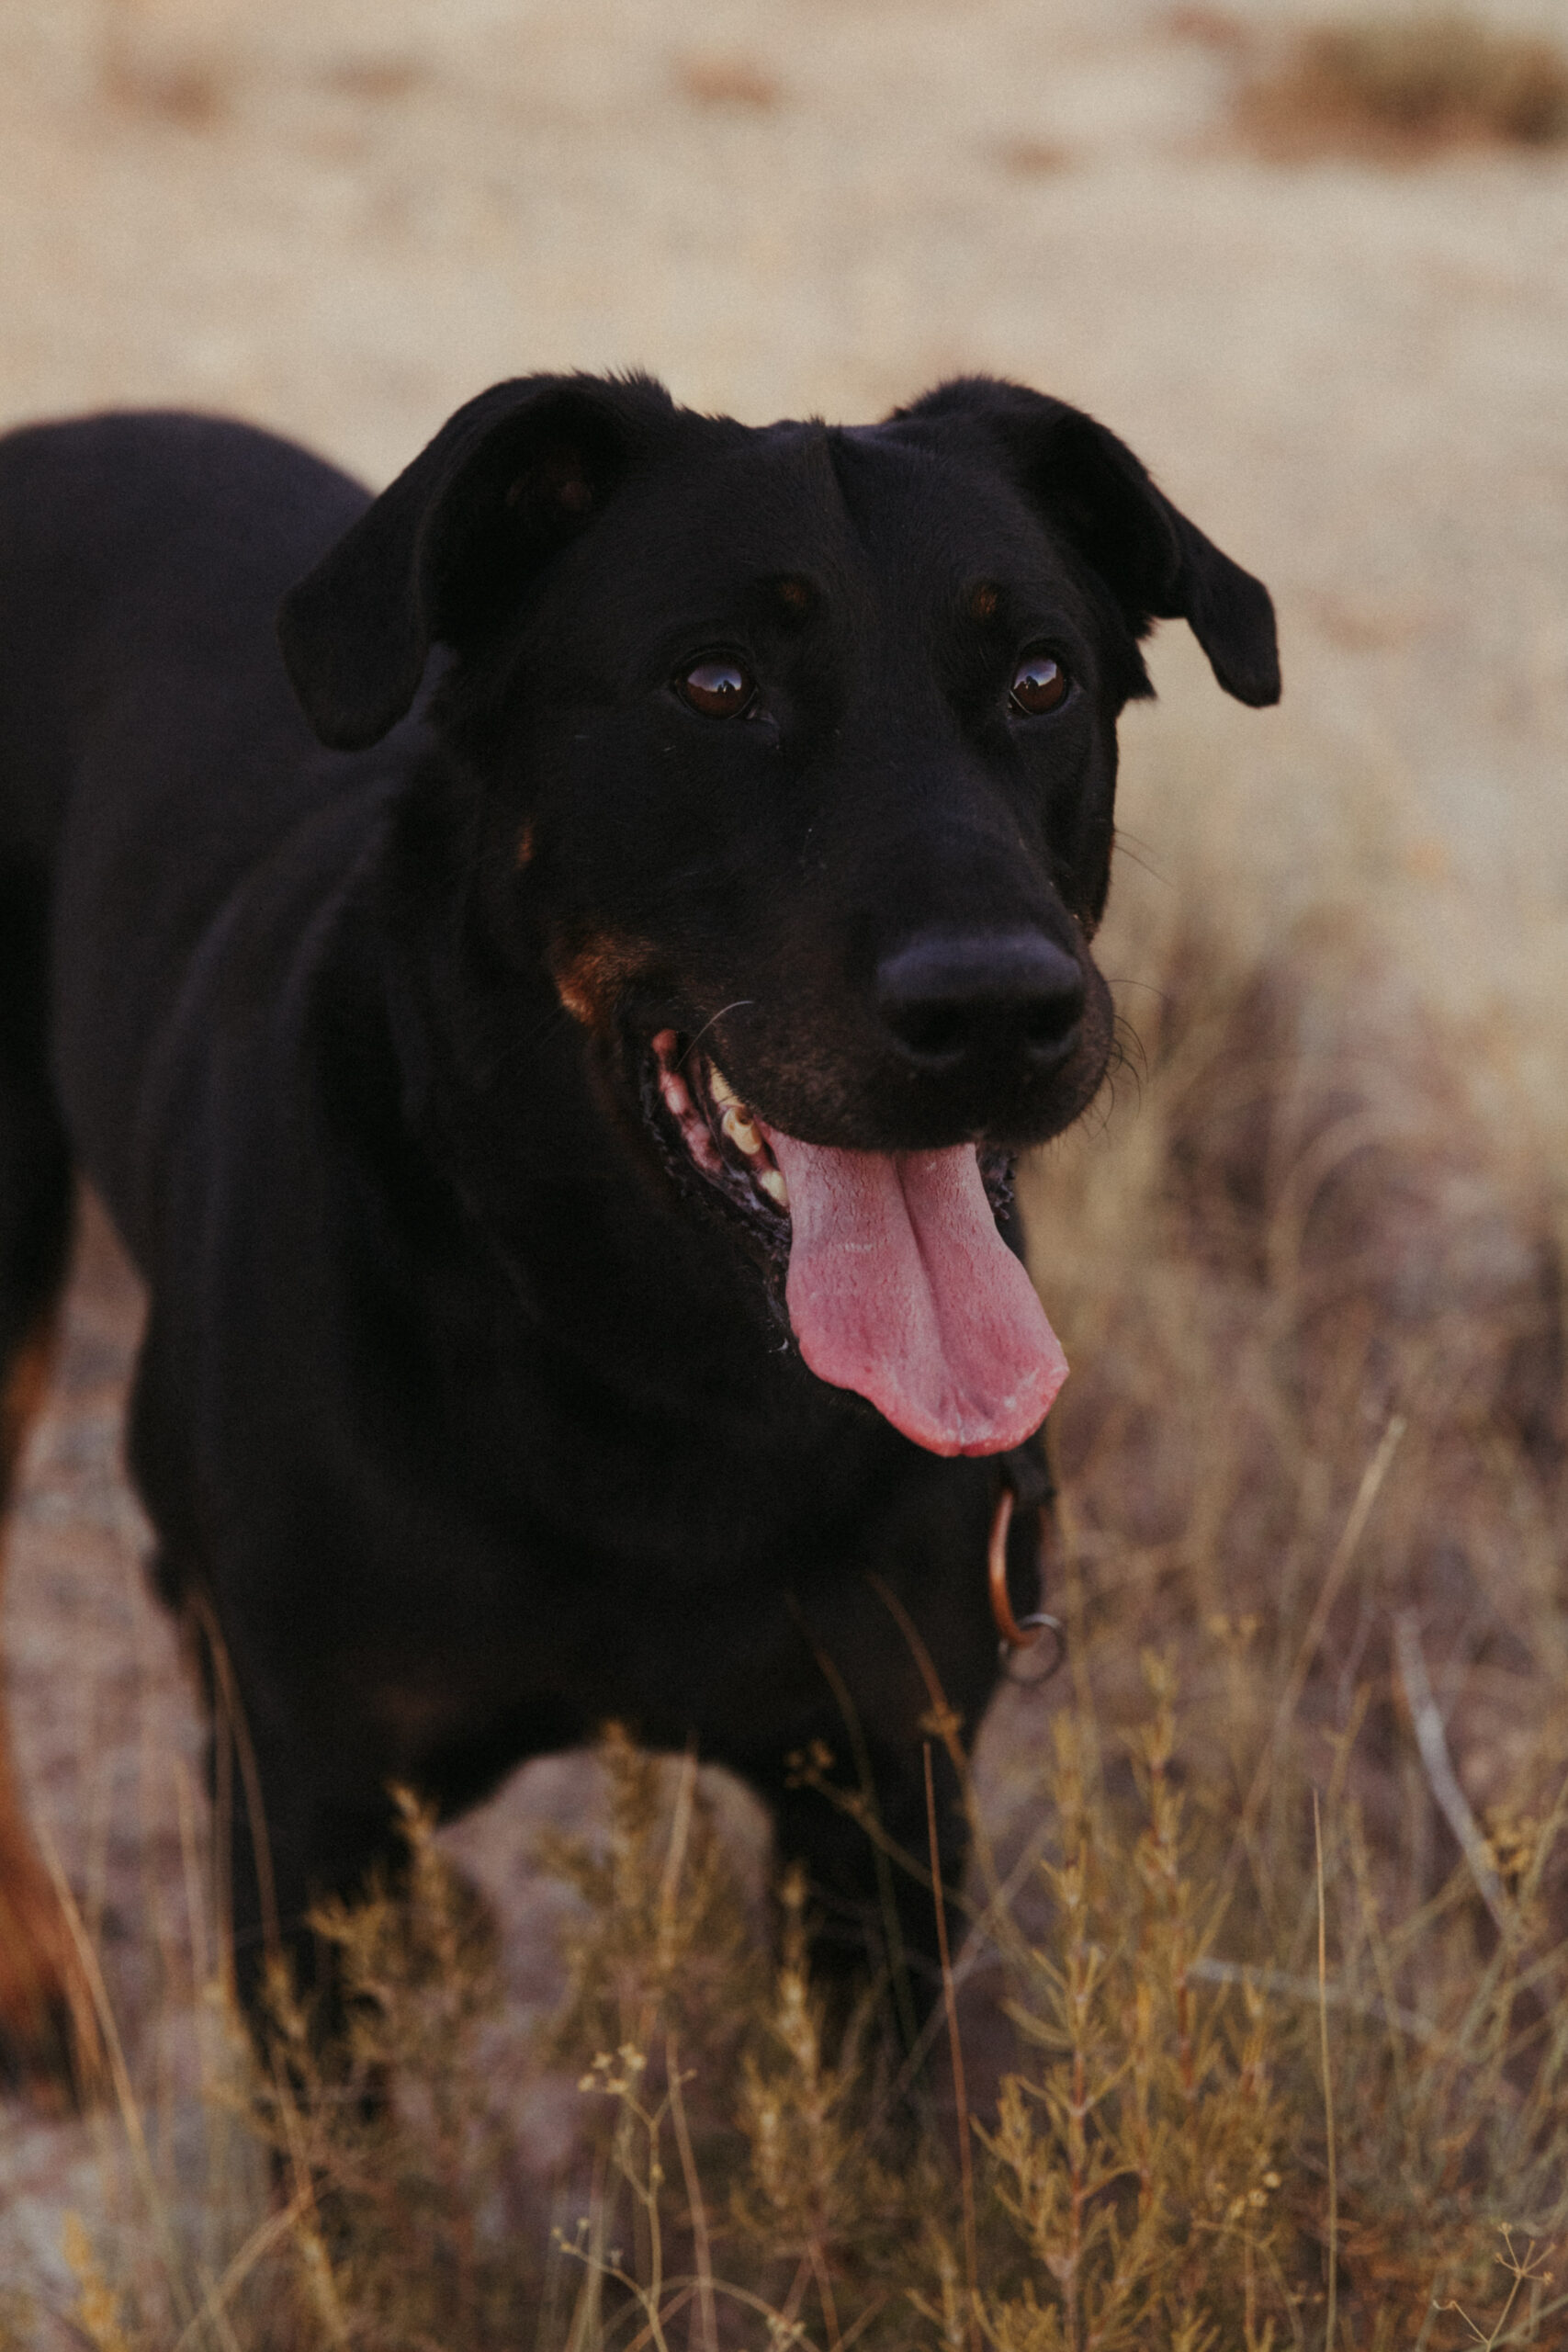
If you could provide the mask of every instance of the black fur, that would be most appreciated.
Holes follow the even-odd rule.
[[[998,1465],[929,1454],[800,1363],[776,1312],[788,1228],[701,1180],[660,1119],[649,1040],[668,1029],[710,1054],[770,1122],[809,1141],[888,1151],[980,1138],[995,1161],[1064,1127],[1096,1093],[1110,1048],[1109,1001],[1088,954],[1109,882],[1118,710],[1148,686],[1137,644],[1156,616],[1185,615],[1227,690],[1256,704],[1279,693],[1269,600],[1173,509],[1110,433],[1060,403],[987,379],[953,383],[874,428],[744,427],[681,410],[651,381],[541,378],[497,387],[467,406],[379,499],[276,438],[193,416],[115,416],[20,432],[0,446],[0,1336],[13,1344],[59,1279],[71,1153],[101,1192],[152,1292],[130,1442],[169,1600],[211,1609],[231,1658],[257,1759],[284,1923],[385,1851],[391,1781],[464,1807],[523,1757],[585,1739],[605,1717],[729,1764],[764,1793],[847,1953],[880,1936],[868,1843],[788,1766],[810,1740],[868,1761],[888,1832],[923,1851],[922,1678],[875,1580],[908,1610],[970,1736],[997,1672],[982,1566]],[[1076,976],[1075,1023],[1050,1050],[905,1051],[876,984],[904,943],[1019,938]],[[671,683],[716,649],[760,682],[747,717],[701,717]],[[1022,718],[1008,699],[1021,650],[1043,644],[1075,682],[1059,711]],[[931,1905],[908,1883],[897,1928],[917,1964],[933,1950]],[[247,1950],[259,1928],[256,1868],[241,1838],[234,1904]],[[940,1756],[943,1869],[954,1879],[964,1839]]]

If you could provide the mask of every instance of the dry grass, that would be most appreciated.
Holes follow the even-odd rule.
[[[1247,79],[1238,97],[1238,119],[1250,142],[1272,156],[1344,153],[1387,161],[1416,160],[1454,145],[1548,146],[1568,139],[1568,61],[1550,40],[1499,30],[1457,12],[1348,21],[1307,32],[1272,69]]]
[[[448,2346],[752,2344],[994,2346],[1006,2352],[1323,2344],[1332,2278],[1343,2346],[1458,2346],[1473,2319],[1484,2342],[1551,2345],[1563,2324],[1547,2256],[1568,2224],[1562,2177],[1562,1951],[1547,1922],[1541,1876],[1563,1826],[1560,1814],[1509,1851],[1506,1929],[1483,1955],[1467,1885],[1452,1883],[1415,1920],[1384,1917],[1362,1823],[1340,1792],[1325,1792],[1327,1861],[1321,1913],[1298,1856],[1272,1891],[1325,1928],[1322,1972],[1282,1945],[1269,1958],[1226,1905],[1223,1837],[1186,1781],[1174,1669],[1145,1656],[1146,1709],[1124,1750],[1075,1706],[1055,1721],[1051,1816],[1032,1873],[1044,1927],[1023,1924],[1031,1901],[986,1905],[983,1928],[1006,1969],[1018,2049],[992,2123],[976,2125],[976,2209],[971,2234],[946,2132],[893,2100],[874,2041],[829,2064],[812,2003],[797,1891],[785,1883],[783,1958],[769,1982],[750,1948],[706,1933],[735,1905],[699,1802],[663,1804],[657,1768],[619,1741],[607,1750],[614,1867],[584,1851],[573,1864],[598,1887],[573,1959],[582,2120],[554,2240],[508,2196],[508,2121],[486,2051],[494,1999],[482,1938],[414,1813],[412,1897],[333,1920],[359,2003],[346,2063],[323,2075],[297,2008],[280,1994],[271,2077],[254,2079],[237,2041],[218,2127],[246,2114],[276,2155],[275,2191],[218,2215],[229,2256],[217,2270],[164,2245],[136,2281],[110,2280],[79,2228],[68,2243],[80,2287],[74,2324],[103,2352],[178,2345]],[[1322,2056],[1337,2086],[1329,2136]],[[702,1958],[695,1991],[680,1962]]]
[[[491,1931],[409,1803],[410,1891],[322,1918],[355,1994],[349,2046],[328,2073],[287,1986],[276,1988],[271,2065],[258,2073],[229,2012],[220,1957],[192,1961],[204,2040],[199,2154],[145,2136],[143,2257],[128,2266],[73,2233],[76,2334],[105,2352],[289,2347],[879,2346],[1093,2352],[1396,2352],[1562,2342],[1568,2206],[1568,1630],[1560,1568],[1561,1344],[1552,1202],[1527,1152],[1511,1148],[1486,1042],[1438,1031],[1401,996],[1371,947],[1319,922],[1247,968],[1171,918],[1161,991],[1127,1052],[1139,1113],[1059,1149],[1033,1200],[1043,1271],[1079,1370],[1060,1408],[1070,1668],[1048,1700],[1010,1697],[981,1753],[971,1925],[913,2101],[871,2018],[824,2048],[799,1888],[786,1880],[774,1962],[692,1769],[605,1744],[606,1825],[544,1855],[576,1892],[565,2004],[548,2033],[524,2040],[503,2016]],[[527,2153],[528,2119],[547,2095],[570,2117],[550,2179]],[[946,2044],[961,2023],[975,2120],[953,2116]],[[1128,933],[1154,921],[1123,877]]]

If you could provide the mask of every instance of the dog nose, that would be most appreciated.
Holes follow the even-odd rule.
[[[1064,1059],[1075,1042],[1085,998],[1084,976],[1076,957],[1033,929],[998,933],[919,935],[885,957],[875,969],[875,1003],[908,1058],[932,1074],[956,1071],[965,1061],[1015,1061],[1021,1055],[1039,1069]]]

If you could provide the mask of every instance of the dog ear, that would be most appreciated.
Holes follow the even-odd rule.
[[[500,613],[517,604],[531,571],[590,523],[627,468],[675,411],[664,389],[646,377],[615,380],[582,376],[526,378],[497,385],[464,406],[283,600],[276,622],[284,660],[298,699],[320,739],[333,749],[357,750],[377,742],[411,708],[434,643],[465,647]]]
[[[1243,703],[1260,707],[1279,700],[1280,683],[1273,605],[1265,586],[1228,559],[1159,492],[1138,458],[1114,435],[1083,413],[1023,387],[993,379],[964,379],[945,384],[911,407],[896,412],[895,420],[958,420],[977,427],[1001,444],[1021,485],[1110,588],[1135,638],[1145,638],[1156,618],[1185,617],[1201,647],[1221,686]]]

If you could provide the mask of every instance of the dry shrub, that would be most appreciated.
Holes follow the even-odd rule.
[[[1226,1825],[1194,1793],[1172,1665],[1145,1657],[1145,1706],[1125,1747],[1077,1705],[1055,1720],[1051,1815],[1033,1869],[1049,1926],[1031,1935],[1010,1905],[983,1910],[1010,1983],[1016,2056],[994,2117],[977,2120],[973,2215],[967,2215],[947,2133],[892,2096],[874,2044],[854,2036],[831,2057],[810,1988],[798,1887],[785,1881],[781,1958],[771,1973],[737,1950],[738,1974],[705,1964],[701,1998],[637,1932],[662,1911],[673,1940],[708,1958],[704,1922],[735,1904],[694,1822],[671,1824],[654,1763],[614,1740],[607,1758],[617,1868],[597,1877],[574,1955],[576,2017],[633,2027],[614,2047],[574,2051],[582,2115],[573,2198],[547,2260],[501,2195],[507,2132],[482,2044],[495,1983],[467,1899],[411,1810],[415,1864],[405,1900],[380,1899],[329,1921],[361,2006],[346,2063],[322,2069],[298,2008],[280,1990],[271,2075],[250,2086],[252,2112],[278,2159],[273,2209],[254,2208],[220,2278],[192,2272],[162,2312],[121,2294],[78,2229],[76,2329],[101,2352],[166,2352],[173,2344],[384,2347],[654,2345],[994,2346],[1005,2352],[1322,2346],[1333,2275],[1341,2346],[1405,2346],[1443,2301],[1495,2324],[1509,2290],[1499,2250],[1529,2275],[1501,2343],[1552,2344],[1568,2303],[1546,2280],[1544,2248],[1565,2231],[1563,1952],[1545,1939],[1539,1881],[1562,1814],[1512,1850],[1507,1928],[1488,1960],[1478,1953],[1464,1886],[1451,1886],[1425,1917],[1391,1926],[1378,1913],[1353,1807],[1327,1794],[1322,1970],[1233,1960],[1223,1857]],[[1427,2333],[1433,2352],[1468,2341],[1457,2318]],[[1281,1893],[1301,1893],[1300,1856],[1288,1857]],[[1336,2122],[1331,2134],[1320,2059],[1326,2049]],[[1538,2020],[1560,2010],[1544,2052]]]
[[[1032,1182],[1037,1266],[1077,1369],[1057,1412],[1065,1529],[1055,1606],[1069,1623],[1069,1667],[1046,1695],[1006,1699],[981,1745],[969,1937],[916,2077],[865,2014],[831,2044],[812,1990],[801,1888],[784,1877],[779,1955],[771,1960],[693,1765],[649,1759],[615,1734],[602,1750],[607,1822],[543,1853],[577,1895],[560,2014],[530,2049],[505,2015],[487,1927],[411,1803],[407,1886],[322,1918],[350,1991],[347,2044],[324,2065],[300,2006],[279,1985],[271,2066],[246,2077],[231,2032],[225,2129],[243,2109],[272,2156],[271,2202],[243,2170],[199,2261],[177,2212],[148,2235],[163,2268],[123,2284],[106,2253],[78,2240],[78,2332],[105,2352],[367,2347],[928,2346],[1009,2352],[1454,2352],[1463,2344],[1552,2346],[1567,2334],[1568,2130],[1568,1663],[1561,1562],[1562,1363],[1554,1203],[1507,1095],[1498,1038],[1442,1029],[1362,938],[1319,919],[1251,964],[1178,926],[1122,1077],[1138,1112],[1060,1146]],[[971,2121],[954,2121],[942,2052],[988,1973],[1006,2031],[998,2092],[970,2065]],[[574,2139],[549,2179],[527,2146],[529,2101],[547,2081],[572,2105]]]
[[[1228,9],[1202,4],[1202,0],[1189,0],[1189,4],[1166,7],[1157,22],[1170,39],[1190,42],[1220,53],[1235,56],[1242,54],[1253,45],[1254,33],[1246,22]]]
[[[1338,2321],[1345,2344],[1454,2343],[1427,2307],[1444,2281],[1479,2310],[1492,2221],[1559,2235],[1565,2210],[1563,1939],[1568,1931],[1562,1503],[1562,1297],[1553,1199],[1504,1079],[1506,1039],[1442,1030],[1363,938],[1320,918],[1248,970],[1204,938],[1176,935],[1135,1054],[1139,1115],[1099,1147],[1065,1149],[1033,1202],[1046,1295],[1061,1307],[1077,1374],[1058,1408],[1079,1702],[1091,1708],[1104,1798],[1126,1824],[1137,1807],[1114,1733],[1135,1744],[1146,1708],[1136,1653],[1158,1643],[1187,1703],[1176,1763],[1190,1793],[1205,1963],[1301,2012],[1271,2058],[1290,2123],[1279,2211],[1322,2244],[1328,2153],[1306,2138],[1316,1918],[1309,1792],[1321,1791],[1333,1969],[1326,1997],[1350,2090],[1337,2109]]]
[[[233,59],[226,11],[185,0],[105,0],[98,77],[103,96],[116,111],[193,130],[207,129],[229,111]]]
[[[1053,176],[1069,168],[1073,160],[1070,149],[1060,141],[1026,135],[1021,135],[998,142],[993,151],[996,162],[1010,175],[1026,179]]]
[[[1559,1527],[1563,1447],[1561,1274],[1551,1198],[1495,1073],[1495,1040],[1442,1035],[1369,950],[1335,923],[1313,923],[1251,973],[1189,937],[1172,944],[1164,1005],[1144,1026],[1142,1102],[1133,1131],[1066,1155],[1036,1218],[1046,1295],[1062,1306],[1080,1370],[1058,1408],[1057,1439],[1095,1623],[1106,1626],[1106,1686],[1132,1680],[1128,1639],[1228,1644],[1209,1774],[1235,1773],[1261,1741],[1295,1743],[1316,1769],[1358,1705],[1357,1769],[1367,1811],[1422,1902],[1456,1854],[1441,1822],[1414,1846],[1396,1787],[1411,1763],[1392,1649],[1395,1620],[1414,1610],[1452,1694],[1453,1719],[1481,1801],[1506,1805],[1514,1778],[1563,1737],[1564,1633]],[[1247,1830],[1283,1834],[1278,1802],[1261,1798]],[[1375,1465],[1377,1485],[1348,1554],[1343,1537]]]
[[[431,76],[428,63],[411,54],[368,51],[362,53],[347,53],[330,62],[321,74],[321,85],[336,96],[374,107],[405,99],[420,90]]]
[[[227,96],[221,75],[213,66],[200,60],[146,56],[117,46],[106,58],[102,76],[103,94],[118,111],[159,119],[188,129],[204,129],[218,121],[227,110]]]
[[[747,58],[738,55],[692,56],[680,59],[675,69],[676,84],[684,96],[700,107],[765,112],[778,107],[782,94],[778,79]]]
[[[1341,23],[1305,33],[1274,69],[1247,82],[1238,98],[1238,120],[1250,141],[1269,154],[1292,158],[1335,152],[1391,161],[1416,159],[1453,145],[1547,146],[1568,138],[1568,62],[1551,41],[1499,30],[1456,12]]]

